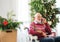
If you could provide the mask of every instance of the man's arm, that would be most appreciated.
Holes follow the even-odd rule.
[[[35,29],[35,25],[33,21],[30,25],[29,34],[33,34],[32,35],[38,34]]]
[[[50,26],[47,22],[45,18],[41,18],[43,19],[43,23],[45,24],[45,29],[47,33],[47,34],[51,34],[51,30]]]
[[[46,28],[45,29],[48,35],[52,33],[51,31],[52,31],[49,24],[47,23],[45,23]]]

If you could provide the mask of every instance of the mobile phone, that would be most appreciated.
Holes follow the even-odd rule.
[[[43,24],[43,19],[41,19],[41,23]]]

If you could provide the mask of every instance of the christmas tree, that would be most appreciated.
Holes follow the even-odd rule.
[[[51,28],[57,27],[56,26],[57,22],[59,22],[58,18],[56,16],[57,12],[58,14],[58,9],[54,7],[56,7],[55,2],[56,4],[56,0],[31,0],[30,4],[31,8],[31,16],[33,19],[33,15],[34,16],[36,12],[40,12],[43,17],[46,18],[47,21],[52,23],[50,24]]]

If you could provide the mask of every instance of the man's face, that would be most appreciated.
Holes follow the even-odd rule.
[[[40,21],[42,19],[42,15],[40,13],[36,13],[38,14],[35,18],[35,19]]]
[[[37,16],[37,20],[41,20],[42,16]]]

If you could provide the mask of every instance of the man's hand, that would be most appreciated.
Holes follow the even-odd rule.
[[[42,32],[43,36],[46,37],[47,37],[46,33]]]
[[[38,30],[36,31],[41,34],[45,37],[47,37],[46,33],[42,32],[44,31]]]
[[[42,31],[40,30],[38,30],[35,32],[42,33]]]
[[[55,37],[56,35],[57,34],[53,33],[47,36],[51,37]]]
[[[47,22],[45,18],[41,18],[43,19],[43,23],[47,23]]]

